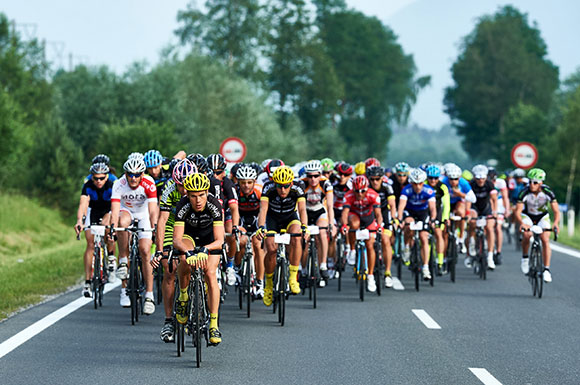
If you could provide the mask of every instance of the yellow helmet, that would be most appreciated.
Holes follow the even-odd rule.
[[[356,175],[365,175],[366,171],[366,166],[364,162],[358,162],[355,166],[355,171]]]
[[[294,178],[294,173],[292,169],[290,167],[286,166],[279,166],[274,172],[272,176],[272,180],[276,183],[281,184],[288,184],[293,182]]]
[[[183,182],[183,187],[188,191],[194,191],[196,192],[201,191],[205,191],[209,190],[210,186],[210,181],[208,177],[204,174],[200,173],[195,173],[187,175]]]

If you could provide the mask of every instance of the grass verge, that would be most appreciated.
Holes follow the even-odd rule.
[[[575,226],[575,232],[573,237],[569,237],[568,234],[567,227],[565,226],[563,227],[558,235],[558,242],[563,244],[580,250],[580,225]]]
[[[42,301],[46,296],[62,292],[82,279],[83,271],[82,253],[85,247],[85,240],[76,241],[72,227],[64,223],[58,212],[43,207],[37,202],[22,196],[1,194],[0,200],[0,321],[13,312],[21,308]]]

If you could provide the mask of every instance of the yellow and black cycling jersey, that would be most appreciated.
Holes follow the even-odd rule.
[[[278,194],[275,182],[269,181],[264,185],[260,201],[268,201],[268,209],[267,216],[283,217],[287,217],[293,214],[297,211],[297,202],[305,200],[304,190],[300,186],[295,183],[292,183],[289,193],[284,199]]]
[[[184,234],[194,237],[201,237],[212,234],[213,234],[213,226],[223,226],[224,222],[224,216],[223,209],[219,201],[211,195],[208,195],[207,202],[203,210],[199,212],[195,212],[187,196],[183,197],[179,202],[176,209],[175,227],[180,226],[185,226]]]

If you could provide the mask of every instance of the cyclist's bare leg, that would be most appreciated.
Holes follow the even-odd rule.
[[[273,237],[266,237],[265,240],[266,252],[264,260],[265,267],[265,271],[268,275],[274,273],[275,268],[276,264],[276,258],[277,246],[275,242]]]
[[[429,261],[429,235],[427,231],[421,231],[419,235],[419,236],[421,243],[421,255],[423,263],[423,265],[428,265]]]
[[[153,293],[153,276],[152,267],[150,263],[151,257],[151,251],[152,239],[143,238],[139,240],[139,252],[143,261],[142,266],[143,276],[145,283],[146,288],[146,292]]]
[[[486,225],[486,230],[488,249],[488,253],[493,251],[495,243],[495,227],[496,221],[493,219],[488,219]]]
[[[405,226],[404,229],[404,242],[405,246],[412,246],[413,239],[411,230],[410,230],[409,226]],[[403,223],[405,224],[409,224],[414,223],[414,219],[412,217],[408,217],[404,219]]]
[[[189,284],[191,272],[191,266],[186,262],[186,258],[183,253],[179,258],[179,263],[177,268],[177,272],[179,279],[179,286],[181,290],[186,289]],[[194,250],[194,245],[192,241],[187,238],[183,238],[182,241],[184,243],[188,250]]]
[[[367,262],[368,268],[368,272],[369,274],[373,274],[374,270],[376,255],[374,247],[375,237],[375,233],[370,233],[370,237],[369,239],[365,241],[367,252],[367,256],[368,260]]]
[[[85,235],[87,246],[84,255],[85,280],[91,280],[92,276],[92,263],[94,251],[94,235],[88,230],[85,231]]]
[[[550,233],[548,232],[543,232],[540,236],[542,243],[542,247],[544,266],[548,267],[550,266],[551,258],[551,248],[549,240],[549,237]]]
[[[302,253],[302,241],[301,237],[292,237],[291,239],[289,261],[290,265],[297,266],[300,264],[300,257]],[[288,233],[300,233],[301,231],[300,224],[295,223],[288,227]]]
[[[261,241],[256,237],[252,237],[251,240],[254,252],[254,262],[256,273],[256,278],[263,281],[264,279],[265,268],[264,265],[265,252],[261,247]]]
[[[528,255],[528,252],[530,244],[531,232],[527,231],[522,233],[522,254],[524,255]],[[524,227],[525,227],[525,225],[521,226]]]
[[[321,229],[320,234],[317,238],[317,246],[319,251],[318,255],[319,263],[327,263],[328,251],[329,247],[328,246],[329,241],[328,240],[328,234],[327,230]],[[319,219],[316,224],[320,227],[328,227],[328,219]]]
[[[245,235],[239,235],[239,251],[235,252],[234,263],[237,267],[238,266],[240,265],[244,254],[245,254],[245,249],[248,241],[248,237]],[[239,227],[240,231],[245,232],[245,228]],[[235,241],[234,243],[234,249],[235,247]]]
[[[129,266],[128,255],[129,257],[129,232],[125,231],[117,232],[119,256],[119,260],[127,260],[127,266]],[[118,227],[127,227],[131,224],[132,218],[128,212],[121,210],[119,214],[119,220]],[[126,287],[126,280],[122,280],[122,287]]]
[[[220,258],[220,255],[209,254],[206,267],[204,271],[205,277],[205,281],[208,285],[207,289],[208,305],[210,313],[217,314],[219,309],[220,299],[220,289],[218,285],[217,279],[216,272]]]
[[[395,237],[391,237],[387,231],[384,231],[382,235],[381,242],[382,246],[383,254],[385,258],[386,271],[390,273],[392,261],[392,252],[391,239]]]
[[[109,233],[109,229],[106,229],[106,235],[105,239],[107,247],[108,255],[114,255],[115,253],[115,243],[114,241],[109,239],[108,235]],[[103,216],[102,221],[101,219],[101,224],[105,226],[109,226],[110,225],[111,217],[110,212]]]
[[[174,265],[172,271],[172,273],[170,273],[168,268],[169,266],[167,258],[161,261],[164,270],[162,286],[162,291],[165,314],[166,318],[172,318],[172,311],[174,295],[175,286],[175,272],[177,267],[174,261],[173,263]],[[168,253],[163,253],[166,255]]]
[[[503,223],[504,219],[502,215],[498,215],[498,219],[497,219],[495,228],[496,240],[496,249],[497,253],[501,253],[503,240]]]

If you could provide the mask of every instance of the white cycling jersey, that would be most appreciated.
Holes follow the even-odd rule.
[[[115,201],[120,202],[122,210],[126,210],[132,214],[144,214],[149,212],[148,207],[148,202],[153,202],[157,203],[157,189],[154,181],[149,175],[143,175],[142,179],[137,188],[133,189],[130,187],[125,175],[115,181],[112,190],[111,202]]]

